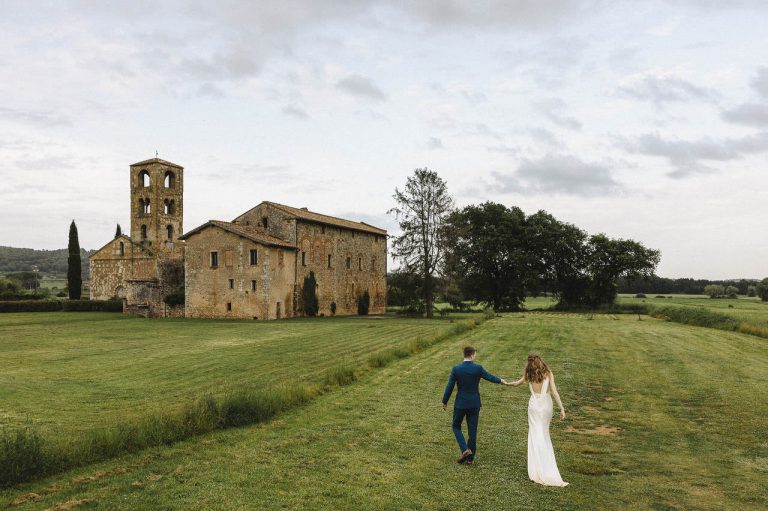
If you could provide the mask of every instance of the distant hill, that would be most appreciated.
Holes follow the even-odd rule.
[[[36,269],[43,275],[65,275],[67,271],[67,265],[68,253],[67,249],[47,250],[41,250],[0,246],[0,275],[12,272],[23,271],[32,271]],[[89,251],[81,248],[81,255],[83,279],[89,279],[89,256],[95,252],[94,250]]]

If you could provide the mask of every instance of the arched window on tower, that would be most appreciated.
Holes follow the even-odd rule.
[[[149,187],[151,183],[150,182],[150,178],[149,173],[145,170],[143,170],[139,173],[138,178],[138,183],[140,187]]]
[[[173,241],[173,237],[174,229],[172,225],[167,225],[166,229],[167,231],[167,237],[168,241]]]
[[[150,199],[148,198],[144,200],[144,206],[143,213],[146,214],[151,214]]]
[[[164,202],[164,214],[169,215],[170,215],[174,214],[175,204],[174,205],[174,200],[170,199],[165,199]]]
[[[167,188],[171,188],[175,187],[175,177],[174,173],[170,171],[166,171],[165,173],[164,180],[164,187]]]
[[[147,226],[142,224],[140,229],[141,231],[141,240],[143,241],[147,239]]]
[[[140,214],[144,214],[145,212],[145,202],[143,198],[139,198],[138,202],[139,212]]]

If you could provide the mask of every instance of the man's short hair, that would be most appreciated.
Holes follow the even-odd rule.
[[[469,358],[475,354],[477,350],[474,347],[470,346],[465,346],[463,350],[465,358]]]

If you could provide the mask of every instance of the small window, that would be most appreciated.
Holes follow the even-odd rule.
[[[234,289],[234,279],[230,279],[232,278],[228,279],[228,285],[229,289]]]
[[[255,280],[251,280],[251,291],[255,292],[257,289],[257,281]]]
[[[232,310],[232,304],[231,302],[227,302],[226,304],[226,308],[227,312],[231,312]]]
[[[302,251],[301,259],[302,261],[302,266],[306,266],[306,252]]]
[[[351,257],[349,256],[347,256],[346,261],[346,267],[347,269],[351,269]]]
[[[166,171],[164,179],[164,187],[167,188],[173,188],[175,185],[175,177],[174,173],[170,171]]]
[[[141,225],[140,231],[141,235],[141,240],[143,241],[147,239],[147,226],[145,225]]]
[[[121,241],[119,244],[119,254],[121,257],[125,255],[125,249],[124,242]]]
[[[268,217],[264,216],[266,217],[262,217],[262,225],[265,229],[268,228]]]
[[[374,256],[371,261],[371,272],[375,272],[376,263],[376,259]]]
[[[166,229],[167,231],[167,237],[168,241],[172,241],[173,239],[174,233],[174,229],[172,225],[167,225]]]
[[[362,270],[362,257],[359,257],[358,260],[358,269],[361,270]]]
[[[329,253],[327,261],[327,265],[328,269],[332,269],[332,255],[330,254]]]
[[[210,266],[213,267],[218,267],[218,252],[216,251],[211,251],[210,254]]]
[[[251,249],[250,252],[250,265],[257,265],[258,263],[258,253],[257,249]]]
[[[169,215],[170,215],[174,214],[175,210],[175,205],[173,200],[169,199],[165,199],[163,204],[164,208],[164,214]]]
[[[143,213],[146,214],[150,214],[151,212],[150,199],[148,198],[144,200],[143,205]]]

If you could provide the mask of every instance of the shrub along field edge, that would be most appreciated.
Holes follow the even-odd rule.
[[[672,306],[668,305],[660,306],[649,304],[625,304],[617,303],[609,306],[594,310],[583,309],[585,310],[561,309],[554,307],[546,310],[554,312],[574,312],[588,314],[642,314],[668,321],[689,325],[737,332],[768,339],[768,327],[740,320],[732,316],[716,312],[704,307]]]
[[[459,321],[445,332],[426,339],[420,337],[399,348],[386,350],[372,355],[363,367],[340,366],[327,371],[322,384],[283,386],[267,389],[247,390],[229,394],[219,398],[209,395],[203,396],[176,409],[156,413],[132,422],[120,423],[112,427],[90,431],[74,438],[62,440],[47,439],[30,428],[0,432],[0,489],[84,465],[155,446],[168,445],[198,435],[216,430],[242,426],[268,421],[280,413],[305,404],[323,394],[341,386],[349,385],[371,370],[383,367],[396,360],[408,357],[436,344],[474,329],[484,322],[484,317]]]

